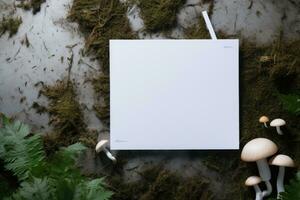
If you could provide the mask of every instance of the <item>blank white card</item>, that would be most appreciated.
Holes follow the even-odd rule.
[[[110,40],[110,112],[111,150],[152,150],[233,149],[239,149],[239,74],[238,55],[239,47],[238,40]]]

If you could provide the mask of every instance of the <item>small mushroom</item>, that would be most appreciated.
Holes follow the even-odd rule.
[[[270,195],[272,191],[272,186],[270,182],[271,176],[271,174],[269,166],[266,158],[267,158],[275,154],[278,150],[278,148],[276,144],[270,140],[265,138],[255,138],[247,143],[244,147],[241,154],[241,158],[243,161],[250,162],[256,162],[259,172],[261,178],[265,183],[267,188],[268,189],[262,192],[263,197]]]
[[[269,161],[270,165],[272,165],[279,166],[279,170],[277,178],[277,196],[279,199],[280,193],[285,191],[284,187],[284,183],[285,167],[295,167],[295,163],[294,162],[289,156],[280,154],[275,156]]]
[[[264,124],[265,127],[268,128],[267,123],[268,121],[269,123],[269,118],[266,116],[262,116],[259,118],[259,122]]]
[[[277,132],[279,135],[283,135],[283,133],[280,128],[280,127],[285,125],[286,123],[283,119],[277,118],[279,119],[275,119],[271,121],[270,126],[272,127],[276,127]]]
[[[249,187],[252,186],[253,186],[256,193],[256,197],[255,200],[262,200],[263,198],[262,192],[258,184],[262,182],[260,181],[262,181],[260,177],[256,176],[251,176],[247,178],[245,182],[245,185]]]
[[[97,153],[102,152],[100,151],[104,151],[109,159],[111,159],[114,163],[116,162],[116,158],[107,150],[108,142],[108,140],[102,140],[98,142],[95,149]]]

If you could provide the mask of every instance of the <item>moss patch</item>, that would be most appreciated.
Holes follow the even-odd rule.
[[[49,105],[47,109],[50,115],[50,124],[54,126],[58,131],[64,134],[73,135],[82,131],[85,130],[85,126],[83,118],[83,114],[79,104],[76,98],[76,94],[72,84],[67,84],[63,81],[58,81],[55,85],[51,86],[46,86],[41,90],[41,94],[47,97],[50,101]]]
[[[127,6],[121,3],[117,0],[75,0],[71,9],[69,17],[72,21],[76,21],[79,25],[80,29],[86,34],[86,48],[94,53],[100,61],[103,71],[108,72],[109,64],[109,39],[132,39],[137,37],[132,32],[129,25],[129,22],[126,16]]]
[[[199,22],[194,25],[185,29],[184,32],[185,38],[188,39],[210,39],[210,36],[205,24],[203,17],[201,17],[203,16],[199,17],[198,21]]]
[[[99,101],[99,103],[95,105],[94,104],[94,109],[96,112],[97,117],[104,123],[108,126],[109,126],[110,112],[110,100],[109,95],[110,89],[109,80],[109,76],[107,75],[101,74],[92,80],[92,83],[94,87],[95,93],[101,97],[102,101]]]
[[[127,5],[121,3],[117,0],[75,0],[71,9],[69,17],[72,21],[76,21],[79,25],[80,29],[86,34],[86,48],[89,52],[94,54],[99,59],[102,73],[95,77],[93,77],[92,83],[94,87],[97,101],[94,107],[98,117],[108,126],[109,124],[109,39],[133,39],[137,37],[131,30],[126,14],[127,10]]]
[[[112,199],[115,200],[123,200],[127,199],[134,200],[163,200],[167,199],[182,200],[190,199],[188,200],[208,200],[213,198],[213,193],[209,189],[209,180],[199,175],[194,177],[188,178],[182,178],[178,173],[167,170],[160,166],[154,166],[145,169],[139,173],[141,180],[135,182],[125,183],[119,176],[115,176],[108,180],[111,186],[116,189],[115,193]]]
[[[39,12],[41,8],[41,4],[45,2],[45,0],[23,0],[25,1],[21,1],[21,3],[16,6],[25,10],[30,10],[32,9],[33,14],[35,14]]]
[[[0,23],[0,36],[1,36],[6,32],[8,32],[10,37],[17,33],[20,25],[21,25],[22,21],[22,18],[20,17],[3,17],[1,22]]]
[[[154,33],[160,31],[167,31],[173,28],[177,25],[177,14],[180,8],[182,8],[186,1],[187,0],[136,0],[132,2],[138,3],[137,4],[141,10],[141,16],[144,22],[146,31]]]
[[[40,106],[38,103],[34,102],[32,106],[38,113],[42,113],[46,112],[50,114],[50,119],[49,124],[54,127],[54,131],[44,136],[44,145],[47,153],[53,152],[62,146],[67,146],[74,143],[79,141],[86,145],[86,146],[94,148],[96,144],[97,138],[97,132],[90,131],[86,129],[86,125],[84,121],[83,114],[81,107],[78,102],[73,82],[59,81],[55,84],[50,86],[45,86],[40,90],[41,94],[48,98],[49,102],[48,107]]]

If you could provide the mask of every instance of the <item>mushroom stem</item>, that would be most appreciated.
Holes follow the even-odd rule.
[[[103,148],[103,150],[106,154],[109,159],[110,159],[115,163],[116,162],[116,158],[105,148]]]
[[[255,193],[256,191],[256,196],[255,200],[262,200],[263,198],[261,190],[258,185],[254,185]]]
[[[265,128],[268,128],[267,123],[265,121],[264,124]]]
[[[279,198],[280,194],[280,193],[285,191],[284,186],[283,182],[284,183],[285,167],[283,166],[279,166],[279,170],[277,178],[277,198]]]
[[[260,176],[263,181],[269,181],[271,178],[271,174],[269,166],[267,161],[264,157],[264,159],[258,160],[256,161],[258,168]]]
[[[264,197],[269,196],[272,192],[272,186],[270,182],[271,181],[265,181],[266,187],[267,189],[262,192],[262,196]]]
[[[277,132],[279,135],[283,135],[283,133],[280,128],[280,126],[277,126],[276,128]]]
[[[265,158],[257,161],[256,161],[258,168],[261,179],[264,181],[267,187],[267,190],[264,190],[262,193],[262,195],[263,197],[268,196],[272,193],[272,186],[269,181],[271,178],[271,174],[269,166],[267,161]]]

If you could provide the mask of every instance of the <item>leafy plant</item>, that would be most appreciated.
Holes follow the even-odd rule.
[[[0,126],[0,157],[4,162],[5,169],[10,171],[16,176],[20,182],[20,187],[10,196],[5,198],[9,200],[61,200],[96,200],[94,199],[107,200],[112,196],[112,192],[105,189],[104,179],[95,179],[91,180],[81,175],[79,169],[75,167],[75,162],[79,153],[86,149],[82,144],[77,143],[61,149],[48,158],[45,155],[43,147],[41,135],[37,134],[31,134],[28,126],[18,121],[14,122],[5,117],[2,117],[3,127]]]
[[[280,94],[279,97],[283,104],[283,107],[288,111],[296,115],[300,115],[300,95],[294,94],[288,94],[286,95]]]
[[[290,185],[285,186],[285,192],[281,193],[281,195],[280,199],[283,200],[296,200],[300,199],[300,173],[299,171],[296,175],[296,177],[288,184]]]

